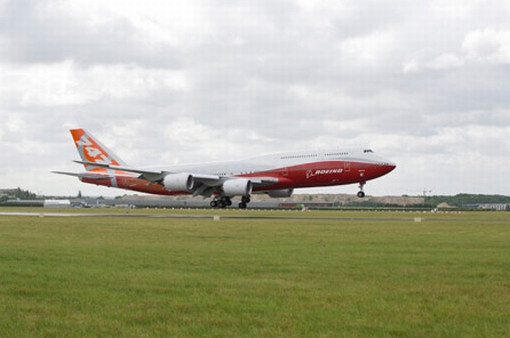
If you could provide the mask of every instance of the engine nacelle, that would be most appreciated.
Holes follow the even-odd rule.
[[[194,180],[192,174],[182,173],[177,173],[175,174],[169,174],[165,176],[163,180],[163,184],[165,189],[171,191],[184,191],[191,192],[194,187]]]
[[[247,196],[251,194],[253,186],[251,181],[247,179],[241,178],[236,178],[234,179],[230,179],[226,181],[223,185],[223,191],[225,195],[230,196],[237,196],[235,195]]]
[[[271,190],[267,192],[268,195],[273,198],[280,198],[291,197],[294,189],[290,188],[291,189],[285,189]]]

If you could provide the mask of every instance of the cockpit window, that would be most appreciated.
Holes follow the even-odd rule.
[[[373,150],[369,149],[365,149],[364,152],[365,153],[373,153]]]

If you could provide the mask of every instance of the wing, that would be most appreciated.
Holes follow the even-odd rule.
[[[162,184],[167,190],[185,191],[197,196],[209,197],[220,189],[228,196],[243,195],[250,195],[253,186],[266,186],[278,183],[278,179],[273,177],[253,177],[247,178],[231,176],[224,176],[183,172],[161,171],[146,170],[132,167],[115,165],[104,163],[81,161],[73,161],[87,166],[96,167],[138,174],[138,178],[148,181],[151,184]]]

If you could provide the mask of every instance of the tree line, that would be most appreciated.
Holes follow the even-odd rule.
[[[10,199],[29,200],[37,199],[37,195],[31,191],[22,189],[18,187],[19,188],[13,189],[2,190],[0,195],[0,201],[6,201]]]

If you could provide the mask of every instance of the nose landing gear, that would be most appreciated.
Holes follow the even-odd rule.
[[[364,194],[363,188],[366,183],[367,182],[360,182],[359,187],[360,191],[357,194],[358,198],[362,198],[365,197],[365,192]]]

